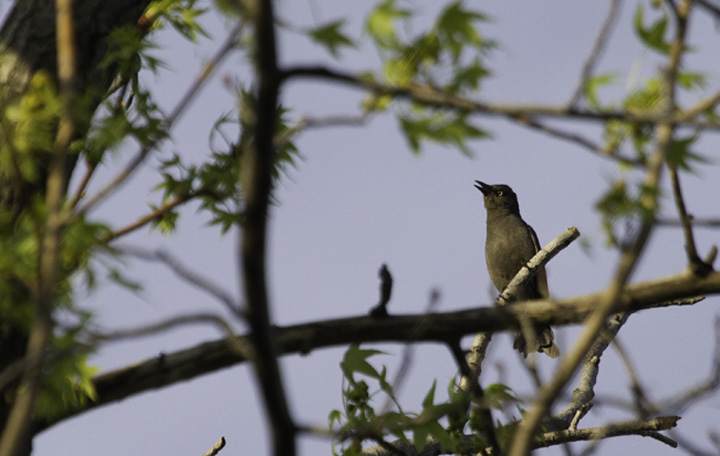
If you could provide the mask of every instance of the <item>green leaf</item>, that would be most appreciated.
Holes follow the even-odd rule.
[[[435,404],[434,403],[434,398],[436,385],[436,381],[433,381],[432,385],[422,402],[423,409],[428,408]]]
[[[668,18],[665,13],[652,24],[645,28],[644,23],[643,10],[642,3],[639,3],[636,12],[634,20],[634,30],[643,43],[649,47],[665,55],[669,54],[670,44],[664,40],[667,29]]]
[[[341,30],[345,23],[345,20],[338,20],[317,28],[306,30],[309,37],[322,46],[326,47],[331,54],[336,57],[338,56],[338,49],[343,46],[354,47],[355,43],[344,34]]]
[[[689,90],[702,89],[706,87],[706,79],[705,75],[701,73],[691,72],[687,72],[683,71],[678,73],[677,78],[677,83],[683,88]]]
[[[509,387],[503,384],[495,383],[487,386],[484,391],[485,392],[485,396],[490,406],[496,409],[503,410],[506,405],[511,404],[518,404],[521,402],[514,394],[513,390]]]
[[[601,88],[615,83],[617,79],[617,75],[614,73],[600,73],[587,79],[584,89],[585,96],[590,106],[596,109],[600,109],[601,105],[598,98],[598,90]]]
[[[485,43],[476,29],[474,23],[480,20],[486,20],[484,15],[474,12],[462,9],[462,1],[456,1],[448,6],[442,13],[437,23],[438,32],[445,37],[445,41],[454,61],[459,59],[465,45],[469,45],[479,49],[483,47]]]
[[[472,125],[468,121],[467,114],[434,112],[428,115],[423,113],[412,116],[399,116],[399,121],[413,152],[419,153],[421,141],[429,141],[456,146],[466,155],[470,155],[471,151],[467,148],[466,141],[470,139],[480,139],[490,137],[487,132]]]
[[[328,425],[332,430],[335,425],[340,426],[342,422],[342,417],[343,417],[342,413],[338,410],[333,410],[329,413],[328,418]]]
[[[353,373],[359,373],[375,379],[382,379],[381,374],[370,364],[366,360],[372,356],[379,354],[386,354],[385,352],[369,349],[360,349],[358,344],[352,344],[345,353],[343,360],[340,364],[340,366],[344,376],[350,381],[354,381]]]
[[[670,165],[676,168],[680,168],[689,171],[693,171],[692,166],[692,162],[707,163],[709,160],[701,155],[694,153],[690,150],[691,146],[695,143],[699,136],[696,134],[683,138],[675,139],[671,142],[668,152],[667,160]]]
[[[422,451],[426,445],[428,436],[432,436],[439,440],[442,440],[452,447],[452,440],[447,432],[438,421],[429,421],[431,422],[424,423],[414,426],[412,430],[414,443],[419,454]]]
[[[386,0],[378,5],[368,16],[366,22],[365,29],[374,40],[379,47],[388,48],[396,46],[398,42],[395,30],[395,22],[400,19],[406,19],[410,17],[412,13],[408,10],[397,8],[395,5],[395,0]]]
[[[458,67],[454,73],[454,77],[446,89],[454,93],[458,92],[464,89],[477,90],[479,87],[481,80],[491,75],[491,72],[483,65],[482,60],[478,58],[474,58],[468,65]]]

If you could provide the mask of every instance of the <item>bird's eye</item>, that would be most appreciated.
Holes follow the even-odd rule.
[[[505,193],[501,190],[497,190],[496,193],[497,196],[503,196],[503,193]]]

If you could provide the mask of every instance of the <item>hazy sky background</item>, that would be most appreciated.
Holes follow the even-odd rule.
[[[364,127],[324,128],[301,133],[296,142],[304,159],[280,180],[271,217],[269,254],[270,294],[274,323],[285,325],[366,313],[378,300],[378,268],[386,262],[395,277],[391,313],[422,313],[434,286],[441,292],[440,312],[491,304],[494,294],[484,263],[485,214],[480,193],[472,187],[474,179],[511,185],[519,197],[521,212],[545,244],[569,226],[578,227],[589,249],[585,251],[577,241],[548,265],[549,285],[554,297],[563,298],[604,289],[614,271],[618,254],[605,248],[595,203],[619,173],[617,165],[576,146],[521,127],[500,118],[473,116],[474,123],[492,132],[493,140],[471,142],[472,158],[448,148],[425,145],[419,157],[412,154],[392,115],[374,116]],[[228,443],[222,455],[268,454],[267,428],[251,369],[242,365],[92,411],[54,427],[35,440],[35,455],[203,454],[222,434]],[[495,76],[484,83],[478,98],[498,103],[566,103],[575,89],[581,69],[608,9],[608,2],[555,1],[551,2],[465,2],[493,19],[480,27],[483,34],[501,44],[487,61]],[[632,316],[619,335],[651,400],[664,398],[704,380],[710,373],[718,297],[694,306],[646,311]],[[220,114],[234,109],[233,92],[222,84],[222,77],[249,83],[246,61],[234,53],[205,88],[173,130],[173,142],[164,145],[133,180],[91,215],[118,228],[147,212],[147,204],[160,200],[150,189],[159,182],[153,168],[172,150],[181,152],[186,160],[200,162],[208,156],[209,129]],[[134,327],[180,313],[210,311],[227,316],[221,304],[175,277],[161,264],[128,259],[126,273],[145,287],[136,295],[106,281],[95,294],[80,293],[80,305],[97,313],[97,322],[107,329]],[[121,244],[168,249],[198,272],[240,297],[236,256],[237,232],[222,236],[192,204],[185,208],[175,236],[164,237],[156,232],[129,235]],[[338,366],[345,347],[282,358],[282,369],[293,416],[299,424],[325,426],[329,410],[341,408],[341,374]],[[157,75],[142,74],[143,83],[154,90],[161,105],[168,113],[203,64],[214,53],[232,26],[211,12],[202,21],[211,36],[193,47],[168,30],[156,37],[162,47],[153,53],[169,65]],[[659,61],[631,34],[635,2],[627,1],[597,70],[616,72],[618,84],[603,93],[616,100],[659,67]],[[102,347],[92,361],[106,371],[222,336],[215,328],[196,326],[133,342],[116,343]],[[294,116],[316,117],[357,113],[363,92],[331,83],[302,80],[284,86],[281,99]],[[439,401],[457,370],[445,346],[419,344],[411,370],[400,396],[406,411],[416,411],[433,381],[437,380]],[[277,2],[278,17],[298,28],[315,26],[346,17],[353,37],[359,39],[370,2],[305,0]],[[344,71],[379,70],[379,58],[371,44],[343,51],[338,64],[299,34],[280,31],[279,52],[282,63],[326,63]],[[700,142],[695,150],[714,162],[693,173],[681,175],[689,210],[697,216],[718,216],[717,133]],[[678,228],[657,228],[632,280],[636,281],[676,274],[686,266],[682,235]],[[716,24],[700,13],[691,24],[690,42],[696,52],[687,56],[686,66],[708,74],[708,95],[720,87],[720,49]],[[525,397],[534,391],[507,334],[493,338],[482,380],[484,385],[500,380]],[[720,397],[716,394],[682,415],[678,430],[709,451],[707,432],[720,432]],[[628,374],[611,348],[602,359],[597,395],[630,398]],[[667,455],[679,453],[654,440],[635,436],[611,439],[601,443],[600,454],[625,453]],[[630,413],[597,405],[579,425],[585,428],[634,418]],[[118,170],[138,148],[128,142],[93,179],[94,190]],[[420,32],[439,8],[441,2],[398,2],[421,13],[409,32]],[[376,366],[387,365],[392,377],[403,352],[403,345],[373,345],[389,353],[373,359]],[[300,436],[300,455],[330,454],[329,440]],[[718,238],[718,230],[697,229],[697,242],[701,257]],[[598,125],[588,122],[560,123],[600,141]],[[555,330],[562,352],[572,343],[580,327]],[[675,215],[666,174],[662,214]],[[558,362],[540,358],[542,378],[549,378]],[[561,454],[556,447],[538,454]]]

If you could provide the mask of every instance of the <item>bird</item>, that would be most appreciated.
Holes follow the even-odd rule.
[[[517,196],[511,187],[502,184],[492,185],[476,180],[474,185],[483,195],[484,204],[487,214],[487,224],[485,248],[485,256],[487,268],[491,281],[501,294],[517,273],[541,248],[536,234],[532,227],[523,220],[520,214]],[[535,325],[535,342],[528,343],[521,331],[516,333],[513,347],[527,357],[528,353],[536,351],[544,353],[552,358],[557,358],[560,353],[554,341],[554,334],[549,325]],[[520,301],[549,298],[546,273],[544,267],[540,267],[524,289],[518,291],[516,298]]]

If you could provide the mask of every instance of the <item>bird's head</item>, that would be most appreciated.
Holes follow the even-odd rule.
[[[509,186],[501,184],[495,185],[489,185],[480,181],[475,181],[475,188],[482,192],[484,197],[484,205],[487,210],[490,211],[494,209],[504,209],[514,213],[519,213],[519,207],[517,197],[513,190]]]

